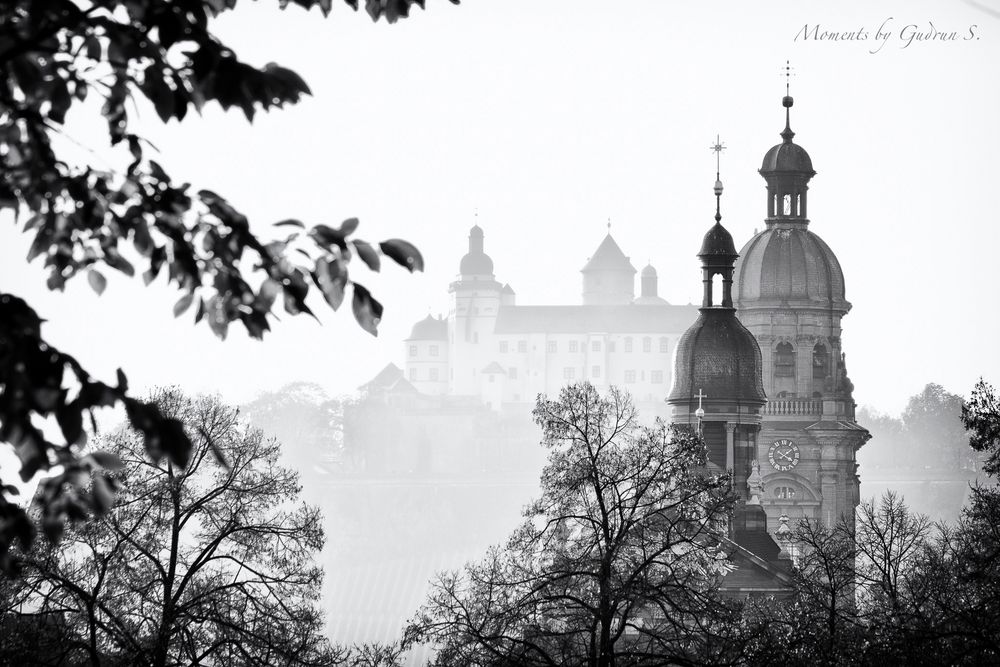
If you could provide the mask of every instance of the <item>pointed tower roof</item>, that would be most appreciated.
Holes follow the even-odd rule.
[[[582,272],[616,270],[627,271],[633,274],[637,271],[630,262],[629,258],[625,255],[609,232],[582,270]]]

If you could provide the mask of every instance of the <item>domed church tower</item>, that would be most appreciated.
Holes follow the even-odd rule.
[[[754,335],[762,352],[763,387],[770,399],[763,413],[758,459],[766,491],[762,500],[775,529],[777,517],[786,512],[793,522],[804,517],[818,519],[829,526],[845,515],[852,515],[860,499],[855,453],[871,435],[855,422],[855,405],[841,347],[841,319],[852,307],[845,297],[844,276],[837,258],[824,241],[809,229],[807,214],[808,183],[816,173],[806,149],[794,143],[790,122],[791,96],[787,95],[782,100],[786,113],[786,126],[780,134],[782,141],[767,152],[759,172],[767,184],[766,228],[744,246],[735,269],[735,295],[739,318]]]
[[[734,262],[738,257],[731,234],[721,224],[720,204],[722,185],[718,177],[714,188],[717,200],[716,224],[705,234],[698,256],[702,262],[704,293],[698,319],[682,336],[676,348],[674,382],[667,402],[671,407],[671,421],[700,427],[707,446],[709,465],[732,472],[737,490],[745,489],[756,447],[756,440],[761,422],[761,411],[767,399],[761,382],[761,354],[755,338],[737,318],[732,298]]]
[[[732,236],[721,224],[720,201],[723,187],[717,175],[715,191],[717,201],[716,222],[705,236],[698,256],[702,262],[704,296],[698,319],[682,336],[676,349],[674,383],[667,402],[671,407],[671,423],[689,425],[700,430],[706,444],[709,470],[731,472],[738,500],[730,528],[730,537],[736,551],[729,555],[736,568],[724,579],[723,590],[733,594],[777,594],[788,589],[788,556],[768,533],[767,513],[761,503],[762,497],[757,453],[762,410],[767,400],[761,380],[762,364],[761,353],[753,334],[737,319],[732,297],[734,263],[738,257]],[[714,148],[718,154],[723,148],[718,139]]]

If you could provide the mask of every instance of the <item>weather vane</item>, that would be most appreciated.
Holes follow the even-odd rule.
[[[793,69],[790,65],[790,61],[786,59],[786,64],[783,69],[786,80],[786,95],[790,95],[790,77],[794,75]]]
[[[720,170],[720,160],[721,152],[727,148],[720,140],[719,134],[717,136],[715,144],[709,148],[716,153],[717,161],[717,179],[718,181]]]

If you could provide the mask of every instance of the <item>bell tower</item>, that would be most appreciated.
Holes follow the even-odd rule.
[[[843,516],[851,516],[859,502],[859,481],[854,454],[871,435],[855,422],[855,406],[841,341],[841,319],[852,308],[845,296],[844,274],[834,252],[811,228],[807,213],[807,185],[816,173],[806,150],[794,142],[789,113],[793,105],[787,81],[790,70],[786,63],[786,93],[782,100],[786,119],[780,142],[765,153],[759,172],[766,182],[766,227],[744,246],[735,268],[735,299],[739,317],[758,341],[762,354],[762,381],[769,400],[763,411],[758,461],[766,490],[762,498],[775,531],[777,517],[786,512],[793,522],[806,517],[830,526]]]

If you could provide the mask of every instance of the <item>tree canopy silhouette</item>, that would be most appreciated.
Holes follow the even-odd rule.
[[[306,298],[313,288],[334,311],[347,299],[359,324],[375,336],[383,308],[365,286],[351,279],[347,265],[355,255],[372,271],[379,271],[383,255],[411,271],[423,270],[423,258],[411,243],[397,238],[371,244],[357,237],[358,219],[310,225],[291,218],[275,223],[286,235],[266,240],[251,231],[250,220],[222,195],[175,180],[149,155],[150,144],[135,131],[129,105],[146,99],[163,122],[180,121],[211,103],[240,110],[251,122],[257,113],[297,102],[311,90],[297,73],[272,62],[260,68],[245,62],[212,31],[213,18],[236,7],[236,0],[13,0],[0,5],[0,213],[6,208],[32,240],[27,261],[40,260],[48,271],[47,286],[56,291],[81,274],[98,294],[104,291],[108,269],[132,277],[140,272],[147,285],[163,272],[180,293],[174,315],[193,309],[196,323],[203,319],[217,336],[225,338],[231,325],[241,325],[255,339],[269,330],[276,302],[290,315],[313,314]],[[78,520],[105,505],[79,482],[110,459],[79,456],[86,435],[85,418],[95,408],[122,403],[133,426],[143,433],[148,456],[184,467],[192,446],[181,425],[149,403],[130,398],[125,374],[119,370],[115,382],[99,382],[70,355],[48,344],[41,333],[42,318],[20,297],[0,291],[0,440],[13,447],[21,462],[20,477],[27,482],[37,473],[57,469],[42,497],[40,524],[49,538],[57,539],[67,519]],[[109,143],[120,159],[120,168],[108,170],[73,163],[60,152],[55,136],[65,134],[64,121],[72,108],[101,114]],[[9,569],[8,548],[15,538],[30,544],[36,530],[24,510],[10,499],[18,490],[0,479],[0,569]],[[367,0],[364,7],[373,20],[397,21],[423,0]],[[277,0],[282,9],[291,4],[329,14],[334,0]],[[59,423],[62,440],[49,438],[36,424],[51,417]],[[344,0],[358,10],[358,0]]]

